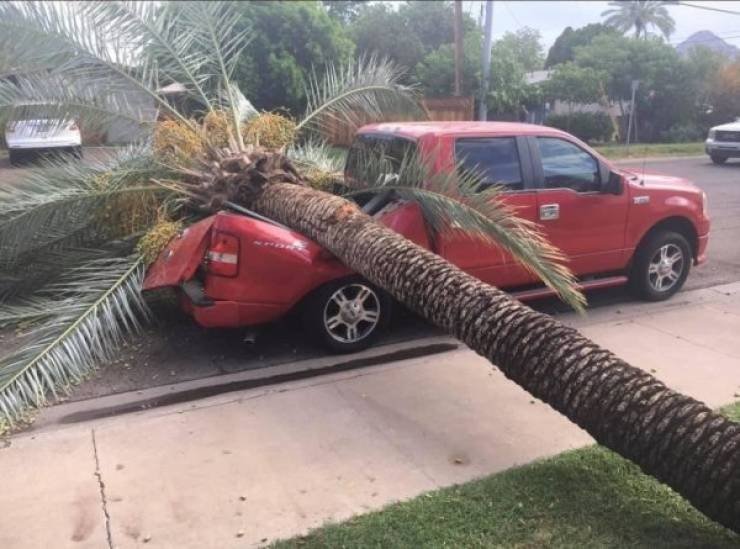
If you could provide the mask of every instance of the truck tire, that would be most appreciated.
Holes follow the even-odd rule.
[[[335,353],[347,353],[359,351],[369,347],[388,324],[391,314],[393,300],[387,293],[358,276],[352,276],[327,283],[308,297],[303,310],[303,323],[306,331],[325,347]]]
[[[714,154],[713,153],[710,157],[712,162],[717,165],[721,165],[725,163],[727,161],[727,157]]]
[[[692,259],[691,248],[686,238],[677,232],[669,231],[659,231],[647,237],[636,252],[630,275],[630,285],[640,298],[650,301],[661,301],[669,298],[681,289],[689,273]]]

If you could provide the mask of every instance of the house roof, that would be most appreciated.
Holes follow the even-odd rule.
[[[537,70],[525,74],[525,82],[530,85],[548,81],[553,71],[550,70]]]

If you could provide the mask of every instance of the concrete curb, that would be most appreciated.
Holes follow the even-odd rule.
[[[267,392],[272,387],[293,381],[302,381],[319,376],[373,367],[397,361],[423,357],[455,350],[462,346],[455,338],[434,336],[399,343],[377,346],[355,354],[342,356],[332,355],[223,375],[219,375],[167,385],[59,404],[41,410],[34,424],[28,429],[14,436],[33,435],[57,427],[98,420],[125,414],[141,413],[154,408],[170,409],[190,402],[190,408],[199,408],[207,400],[210,404],[213,398],[239,391],[264,388]]]

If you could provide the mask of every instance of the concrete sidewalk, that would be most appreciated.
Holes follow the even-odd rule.
[[[536,401],[468,349],[224,395],[189,403],[14,436],[0,452],[3,489],[0,499],[0,548],[132,547],[203,548],[249,547],[303,533],[328,521],[338,521],[432,489],[458,483],[589,443],[591,438],[545,405]],[[740,283],[681,294],[665,304],[632,304],[595,310],[586,317],[567,315],[560,318],[637,366],[650,370],[670,385],[715,406],[737,400],[740,389]]]

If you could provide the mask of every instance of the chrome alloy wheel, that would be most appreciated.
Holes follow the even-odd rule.
[[[683,252],[680,247],[674,244],[666,244],[657,249],[650,261],[648,269],[648,279],[650,284],[653,289],[659,292],[664,292],[670,290],[680,280],[684,267],[685,258]]]
[[[323,320],[327,332],[336,340],[342,343],[352,343],[360,341],[370,335],[375,329],[380,319],[380,300],[375,290],[363,284],[355,283],[343,286],[331,295],[324,308]]]

